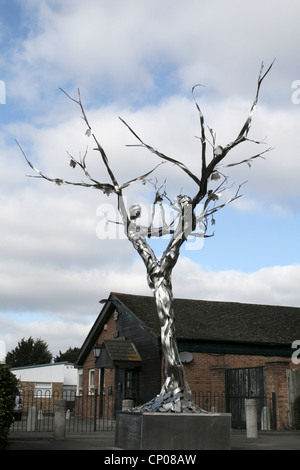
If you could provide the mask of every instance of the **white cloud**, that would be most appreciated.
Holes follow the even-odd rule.
[[[137,142],[119,120],[120,115],[148,143],[162,152],[184,162],[195,174],[200,172],[200,151],[198,115],[190,94],[191,87],[199,82],[206,86],[197,90],[197,98],[209,126],[213,128],[221,145],[234,139],[244,123],[255,95],[256,81],[261,60],[267,65],[276,57],[275,65],[262,87],[259,104],[254,116],[250,139],[266,139],[267,145],[276,148],[264,161],[257,160],[250,169],[242,165],[231,170],[232,182],[249,181],[243,189],[244,197],[233,206],[240,212],[266,213],[280,219],[287,211],[295,217],[295,232],[299,213],[299,107],[291,102],[293,80],[300,79],[297,63],[299,0],[247,2],[214,0],[210,2],[160,0],[85,0],[29,0],[18,2],[24,14],[18,35],[5,52],[6,63],[4,80],[7,86],[7,104],[1,107],[3,123],[0,132],[1,263],[0,270],[0,311],[8,313],[23,312],[25,316],[32,312],[45,320],[20,323],[2,319],[2,331],[10,350],[21,337],[46,335],[51,347],[63,350],[82,341],[89,325],[97,315],[98,301],[112,290],[135,293],[149,293],[143,266],[128,241],[98,240],[96,233],[101,205],[117,203],[98,192],[68,186],[60,187],[24,175],[31,173],[14,141],[16,137],[34,164],[50,176],[80,181],[83,175],[68,166],[67,150],[76,157],[89,146],[88,164],[93,178],[109,182],[109,178],[98,154],[92,151],[93,142],[84,135],[86,128],[80,117],[80,110],[57,89],[61,86],[76,97],[76,89],[80,87],[90,122],[106,152],[118,179],[123,182],[146,172],[160,162],[156,156],[140,148],[124,147]],[[236,269],[234,255],[229,269],[212,272],[190,259],[182,257],[174,271],[174,296],[208,299],[298,305],[299,265],[265,267],[261,249],[255,272],[249,273]],[[178,192],[193,193],[196,188],[178,168],[166,163],[158,171],[161,181],[167,176],[167,190],[175,196]],[[141,197],[139,185],[129,191],[130,201],[146,203],[151,188],[147,186]],[[234,162],[264,148],[253,145],[239,148],[232,158]],[[277,230],[271,242],[282,242],[282,230]],[[244,246],[251,246],[251,230]],[[5,47],[5,31],[0,38]],[[233,241],[226,249],[235,250]],[[291,246],[291,250],[298,251],[298,246]],[[261,237],[265,234],[259,226]]]
[[[111,270],[92,270],[88,273],[78,272],[76,277],[76,272],[65,273],[57,271],[52,279],[52,285],[42,286],[36,290],[36,299],[32,290],[30,299],[26,299],[22,290],[27,286],[22,286],[17,279],[15,285],[15,295],[23,298],[24,307],[28,306],[31,310],[34,302],[38,308],[36,314],[30,314],[30,320],[22,322],[12,313],[0,318],[1,332],[1,338],[5,344],[7,352],[15,347],[18,340],[31,336],[35,338],[40,337],[46,341],[54,355],[60,350],[64,351],[71,347],[80,347],[102,307],[97,301],[107,297],[110,291],[146,295],[152,295],[146,283],[146,275],[142,261],[138,260],[121,270],[117,270],[118,262],[111,266]],[[173,291],[174,297],[273,305],[300,306],[300,296],[298,287],[300,280],[300,266],[276,266],[262,269],[252,273],[245,273],[232,270],[213,272],[207,271],[187,258],[181,258],[174,270],[173,277]],[[38,277],[45,276],[51,278],[52,272],[47,269],[44,273],[36,273],[36,278],[29,272],[29,279],[38,281]],[[38,320],[34,320],[34,315],[38,315]],[[25,310],[22,315],[27,315]],[[66,303],[66,297],[70,302]],[[75,309],[78,302],[78,310]]]
[[[157,82],[161,80],[159,73],[163,72],[166,85],[184,86],[185,91],[199,81],[225,94],[233,91],[247,93],[261,61],[271,62],[277,56],[280,73],[272,76],[277,85],[290,70],[294,75],[297,71],[294,59],[297,50],[298,26],[296,20],[300,5],[294,0],[273,2],[271,10],[267,0],[244,3],[242,8],[236,0],[224,2],[217,0],[207,3],[191,0],[185,5],[180,0],[150,1],[129,0],[125,2],[117,0],[104,1],[88,0],[84,3],[77,0],[66,0],[59,2],[34,0],[26,3],[27,15],[27,26],[31,33],[11,57],[15,75],[20,74],[22,80],[16,79],[12,92],[26,99],[37,97],[38,92],[46,92],[45,87],[62,86],[70,82],[86,90],[104,90],[121,99],[130,100],[155,90]],[[243,74],[244,69],[252,70],[251,74]],[[280,96],[287,95],[281,87]],[[158,86],[164,86],[163,79]],[[292,76],[291,81],[300,77]]]
[[[99,240],[96,233],[100,214],[104,204],[109,204],[116,209],[114,197],[108,198],[100,192],[68,186],[60,187],[42,180],[26,179],[24,174],[33,173],[15,148],[14,161],[2,166],[7,176],[4,180],[7,194],[3,193],[3,208],[0,214],[2,246],[2,281],[5,287],[2,298],[2,308],[20,309],[23,302],[27,309],[36,309],[33,293],[39,283],[37,299],[54,298],[56,309],[61,304],[67,305],[75,291],[77,308],[85,303],[91,294],[95,297],[99,285],[107,285],[107,291],[115,288],[114,283],[125,285],[117,279],[134,256],[133,250],[126,240]],[[296,198],[299,192],[297,155],[292,152],[298,123],[295,115],[281,112],[271,114],[262,109],[258,117],[261,127],[269,127],[273,137],[277,140],[276,130],[280,123],[287,136],[286,150],[291,156],[293,172],[281,157],[279,150],[270,155],[267,161],[257,161],[250,170],[246,166],[240,167],[233,173],[233,181],[242,181],[249,177],[249,182],[243,191],[246,196],[235,203],[239,211],[254,211],[262,208],[282,212],[282,205]],[[196,173],[200,161],[200,143],[194,136],[198,130],[197,113],[191,100],[175,96],[164,101],[158,106],[149,106],[137,111],[127,112],[124,117],[144,139],[166,154],[183,161]],[[32,126],[18,124],[18,131],[22,142],[23,135],[31,148],[30,158],[42,171],[53,177],[65,177],[72,181],[81,181],[81,173],[68,167],[67,149],[76,156],[77,148],[83,152],[89,139],[84,135],[85,128],[75,110],[75,116],[64,122],[50,123],[39,131]],[[123,144],[137,142],[115,116],[115,107],[106,107],[99,111],[91,110],[89,115],[98,135],[103,136],[104,146],[117,176],[121,175],[123,182],[152,168],[160,160],[149,152],[136,148],[125,148]],[[185,184],[183,191],[190,190],[188,178],[183,179],[181,171],[167,164],[161,168],[161,177],[167,176],[167,189],[178,195],[184,180]],[[91,150],[87,161],[91,164],[92,174],[107,182],[108,177],[102,163],[97,154]],[[230,130],[226,122],[227,103],[220,103],[219,108],[213,101],[212,106],[216,113],[218,127],[225,127],[225,133]],[[242,113],[234,113],[238,106],[233,110],[231,124],[242,123],[239,119]],[[12,293],[17,285],[19,294],[19,302]],[[139,201],[144,200],[144,195],[140,192]],[[132,284],[138,288],[139,283],[135,280]],[[9,132],[16,130],[12,125]],[[57,286],[64,286],[63,292]],[[10,149],[4,146],[6,153]],[[14,182],[15,170],[17,176]]]
[[[231,301],[249,303],[276,305],[296,306],[300,307],[300,295],[298,287],[300,280],[300,265],[284,266],[276,266],[263,268],[255,272],[247,273],[241,272],[234,270],[226,270],[217,272],[207,271],[187,258],[181,258],[174,271],[174,296],[178,297],[203,299],[210,300]]]
[[[27,339],[30,337],[43,339],[48,345],[50,351],[54,356],[58,354],[60,349],[63,353],[70,347],[80,347],[88,333],[91,326],[91,321],[93,321],[93,317],[88,317],[86,322],[82,318],[80,322],[75,322],[73,318],[70,322],[66,319],[60,320],[52,319],[48,320],[41,317],[26,323],[21,323],[18,319],[14,319],[14,315],[11,315],[11,318],[0,318],[1,335],[4,352],[6,354],[17,346],[17,343],[23,338]]]

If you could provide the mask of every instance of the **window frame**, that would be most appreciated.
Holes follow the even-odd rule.
[[[95,368],[91,369],[89,369],[88,384],[88,394],[90,395],[94,395],[95,393]]]
[[[35,382],[34,393],[34,397],[43,398],[52,398],[52,382]]]

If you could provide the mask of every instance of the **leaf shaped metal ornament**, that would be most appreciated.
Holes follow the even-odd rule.
[[[73,159],[71,158],[69,161],[70,166],[73,168],[75,168],[77,164],[77,162]]]
[[[214,181],[216,181],[220,179],[221,177],[222,176],[218,173],[220,172],[214,171],[211,176],[211,180]]]
[[[217,146],[219,147],[216,147],[214,151],[214,155],[217,157],[221,156],[223,151],[223,147],[221,146]]]

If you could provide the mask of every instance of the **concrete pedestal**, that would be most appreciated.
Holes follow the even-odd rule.
[[[37,427],[37,419],[38,415],[37,408],[34,406],[32,406],[29,410],[27,418],[27,431],[36,431]]]
[[[122,449],[153,450],[230,450],[230,442],[231,414],[223,413],[186,414],[182,413],[151,413],[129,412],[118,412],[117,417],[115,446]]]
[[[66,418],[66,400],[56,400],[55,402],[54,423],[54,439],[57,440],[64,440],[65,438]]]
[[[247,438],[257,438],[258,433],[257,430],[257,407],[256,400],[254,399],[245,399],[245,404],[246,424],[246,428]]]

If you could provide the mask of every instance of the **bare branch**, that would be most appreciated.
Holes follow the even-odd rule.
[[[202,168],[202,174],[201,179],[200,188],[198,192],[194,198],[193,203],[194,207],[205,197],[207,190],[207,183],[209,178],[213,173],[218,165],[234,147],[245,141],[249,140],[247,136],[251,126],[252,119],[257,103],[260,89],[262,82],[274,64],[274,60],[263,75],[263,69],[264,67],[262,63],[260,70],[257,84],[256,95],[250,110],[250,112],[240,132],[235,140],[224,147],[219,146],[214,149],[214,155],[210,163]],[[252,160],[261,156],[264,152],[263,152],[248,159],[248,161]],[[200,109],[198,106],[198,111]],[[242,162],[241,163],[245,162],[246,160]],[[268,149],[268,151],[272,149]]]
[[[92,129],[88,121],[84,108],[82,104],[80,92],[80,89],[78,89],[78,100],[75,99],[70,96],[66,91],[61,88],[59,88],[69,99],[79,105],[81,109],[82,113],[82,118],[86,123],[88,127],[90,130]]]
[[[100,144],[96,137],[91,131],[91,126],[87,118],[84,108],[82,104],[80,93],[80,91],[78,88],[78,100],[77,100],[73,98],[67,93],[62,89],[60,87],[60,89],[68,98],[74,102],[79,105],[80,108],[82,113],[82,117],[88,127],[87,135],[92,135],[95,142],[97,146],[95,150],[99,151],[101,155],[103,161],[105,165],[110,177],[116,192],[118,192],[120,188],[116,179],[109,165],[108,159],[105,152],[103,148]]]
[[[234,196],[228,200],[224,203],[217,206],[207,212],[205,212],[204,217],[206,218],[210,216],[221,209],[222,208],[229,204],[243,196],[240,194],[239,194],[241,187],[247,182],[244,182],[238,186],[238,188]]]
[[[49,177],[39,170],[30,162],[20,144],[16,140],[16,142],[29,166],[39,175],[37,176],[28,175],[32,177],[42,178],[48,181],[56,183],[58,185],[66,184],[93,188],[102,190],[105,194],[109,195],[112,193],[121,194],[121,190],[136,182],[144,179],[152,173],[160,164],[155,167],[148,172],[136,178],[132,179],[121,185],[119,185],[109,165],[108,159],[104,150],[94,134],[92,135],[98,147],[95,150],[99,151],[109,174],[113,184],[99,182],[90,176],[86,166],[86,159],[88,147],[82,159],[78,160],[73,157],[68,151],[67,153],[70,158],[69,163],[72,168],[74,168],[78,165],[82,170],[87,178],[92,182],[92,184],[81,182],[72,182],[57,178],[51,178]],[[61,88],[59,89],[72,101],[79,105],[82,113],[82,118],[88,127],[88,132],[85,133],[91,136],[91,126],[87,118],[80,96],[80,91],[78,88],[78,100],[73,98]]]
[[[252,165],[249,163],[255,159],[260,158],[264,159],[263,155],[266,153],[271,151],[275,149],[271,147],[264,151],[251,157],[250,157],[239,162],[233,163],[218,167],[216,168],[227,168],[243,164],[243,163],[247,163],[249,167],[250,166]]]
[[[88,148],[87,148],[85,153],[83,159],[79,161],[77,160],[67,151],[67,155],[68,154],[70,158],[69,163],[72,168],[74,168],[78,165],[83,171],[88,179],[96,184],[99,184],[99,182],[91,177],[86,167],[85,159],[86,159]]]
[[[73,182],[65,180],[58,178],[51,178],[46,175],[42,172],[33,166],[34,165],[30,162],[20,144],[16,140],[16,142],[22,153],[29,166],[39,175],[37,176],[27,175],[30,177],[42,178],[48,181],[53,182],[60,186],[64,184],[93,188],[102,190],[104,194],[108,195],[113,192],[115,192],[115,188],[111,184],[105,183],[101,183],[97,181],[90,178],[95,183],[91,184],[83,182]]]
[[[225,146],[221,153],[214,158],[212,162],[212,166],[214,166],[225,157],[228,152],[233,148],[242,142],[246,141],[248,133],[250,129],[253,115],[258,101],[259,93],[262,82],[272,67],[274,63],[275,59],[268,68],[266,72],[262,74],[264,66],[262,62],[257,83],[256,95],[253,103],[251,107],[250,112],[241,130],[236,139],[232,142]]]
[[[257,89],[255,98],[250,111],[249,115],[236,140],[247,137],[248,133],[250,129],[252,118],[258,101],[259,93],[262,82],[272,67],[275,61],[275,58],[269,67],[268,67],[267,71],[263,74],[264,65],[262,62],[261,66],[258,79]]]
[[[104,150],[98,141],[94,134],[92,134],[93,137],[97,145],[97,148],[93,150],[98,150],[100,153],[102,157],[102,159],[106,167],[111,179],[114,186],[116,192],[118,193],[120,190],[118,183],[109,165],[108,159],[106,155]]]
[[[145,178],[155,171],[158,167],[164,163],[165,162],[162,162],[154,167],[153,169],[146,173],[125,183],[120,186],[120,190],[124,189],[125,188],[136,182],[143,180],[145,180]]]
[[[119,118],[125,125],[130,131],[141,143],[141,145],[129,145],[127,146],[133,147],[140,146],[146,148],[151,152],[155,154],[161,158],[174,164],[181,168],[190,178],[194,180],[199,187],[200,183],[200,180],[182,163],[170,157],[169,157],[158,151],[149,145],[143,142],[141,139],[132,129],[122,118]]]
[[[201,110],[196,100],[194,95],[194,91],[197,86],[203,86],[199,84],[196,84],[192,89],[192,95],[196,105],[199,114],[200,124],[200,128],[201,132],[200,137],[202,149],[202,172],[206,170],[206,138],[205,133],[204,118]]]

